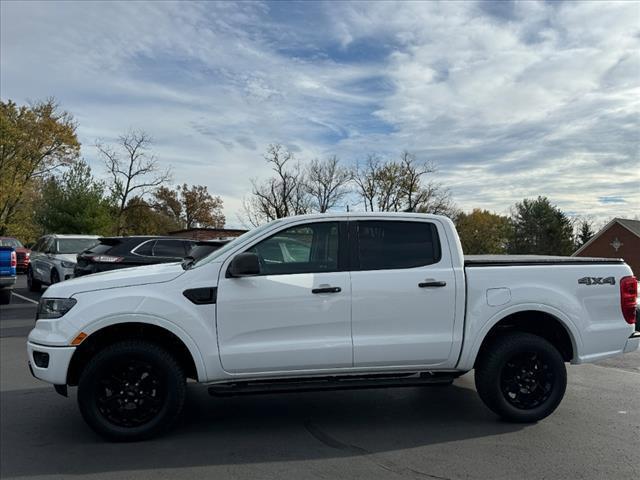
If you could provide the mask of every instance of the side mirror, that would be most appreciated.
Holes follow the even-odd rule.
[[[231,262],[228,269],[228,276],[233,277],[241,277],[257,275],[260,273],[259,259],[257,254],[249,252],[244,252],[235,256]]]

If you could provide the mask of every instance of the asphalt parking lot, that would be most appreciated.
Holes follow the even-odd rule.
[[[520,425],[501,422],[484,407],[474,391],[472,374],[459,378],[453,386],[274,395],[224,399],[209,398],[204,387],[191,384],[185,413],[179,425],[166,436],[145,443],[111,444],[94,435],[82,421],[76,406],[74,388],[67,399],[56,394],[51,387],[32,378],[26,366],[25,337],[34,323],[36,294],[28,292],[22,275],[11,306],[0,306],[0,478],[65,478],[73,474],[99,479],[154,478],[223,478],[300,479],[304,478],[531,479],[640,479],[640,352],[594,365],[569,366],[569,383],[565,399],[554,415],[535,425]]]

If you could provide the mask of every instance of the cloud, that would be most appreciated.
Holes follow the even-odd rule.
[[[173,165],[175,181],[203,184],[224,197],[227,216],[232,222],[252,179],[269,174],[262,155],[269,143],[278,142],[292,146],[301,160],[334,154],[351,164],[371,151],[392,156],[407,148],[439,164],[439,179],[451,186],[456,200],[463,208],[484,207],[503,212],[525,196],[545,195],[568,211],[603,217],[634,216],[640,203],[640,62],[639,5],[634,2],[524,2],[371,2],[268,2],[92,2],[81,6],[64,2],[1,2],[0,83],[2,98],[21,102],[53,95],[77,117],[84,155],[96,167],[100,164],[92,145],[97,137],[110,141],[129,127],[143,128],[153,135],[159,160]],[[601,200],[608,198],[623,198],[626,203]]]

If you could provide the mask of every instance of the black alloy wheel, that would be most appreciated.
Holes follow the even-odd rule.
[[[147,423],[161,411],[166,395],[167,386],[163,377],[151,363],[136,359],[121,358],[103,371],[103,376],[95,384],[95,394],[98,411],[110,422],[117,426],[130,428],[138,427]]]
[[[548,416],[558,407],[565,393],[567,380],[563,356],[550,342],[540,336],[523,332],[510,332],[498,336],[482,348],[475,366],[475,379],[476,389],[483,402],[494,412],[506,420],[516,422],[535,422]]]
[[[553,370],[548,363],[535,352],[518,353],[508,360],[503,368],[501,378],[501,390],[506,400],[516,408],[527,410],[539,407],[549,398],[553,389],[555,378]]]
[[[132,441],[146,439],[157,435],[171,426],[182,411],[186,394],[186,383],[185,374],[173,355],[159,345],[147,341],[137,340],[127,340],[107,346],[92,357],[81,374],[78,384],[78,403],[84,419],[94,431],[111,440],[120,441]]]

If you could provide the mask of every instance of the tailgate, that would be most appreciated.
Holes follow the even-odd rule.
[[[11,267],[11,252],[13,251],[13,247],[0,247],[0,276],[15,276],[16,274],[15,267]]]

